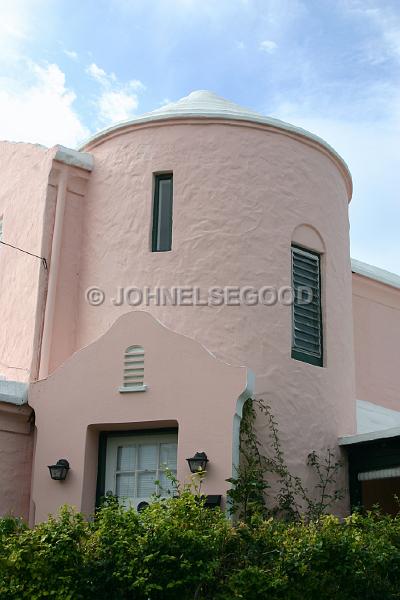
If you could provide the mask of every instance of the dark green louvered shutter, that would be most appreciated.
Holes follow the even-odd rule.
[[[321,304],[320,259],[320,255],[292,246],[292,284],[294,291],[294,301],[292,311],[292,357],[315,365],[322,366],[323,362]]]

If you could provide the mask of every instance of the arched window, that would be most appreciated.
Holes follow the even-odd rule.
[[[147,387],[144,383],[144,350],[142,346],[132,345],[125,350],[124,356],[123,379],[123,383],[119,391],[124,392],[144,391]]]

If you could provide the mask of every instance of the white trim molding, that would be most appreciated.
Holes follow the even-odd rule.
[[[393,428],[365,433],[345,436],[338,438],[338,445],[343,446],[355,444],[363,442],[374,441],[378,440],[383,439],[391,438],[400,436],[400,427],[393,427]]]
[[[0,379],[0,402],[3,402],[19,406],[27,403],[28,384],[23,382],[19,382],[5,379]]]
[[[352,272],[367,278],[377,281],[386,285],[400,289],[400,276],[394,273],[388,271],[355,259],[351,259],[351,266]]]

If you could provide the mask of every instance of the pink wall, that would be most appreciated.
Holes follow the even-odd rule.
[[[66,173],[66,204],[63,216],[61,259],[63,274],[56,289],[58,314],[55,318],[53,336],[58,336],[57,348],[50,348],[58,365],[75,350],[76,299],[80,245],[81,206],[88,174],[87,157],[56,146],[50,149],[37,145],[6,142],[0,142],[0,172],[2,183],[0,194],[0,216],[3,220],[3,241],[46,259],[49,270],[44,270],[41,260],[3,245],[0,246],[0,271],[2,284],[0,298],[0,313],[2,317],[2,326],[0,330],[0,374],[10,380],[23,381],[36,378],[38,373],[45,308],[52,258],[53,233],[58,192],[62,173]],[[60,336],[57,322],[66,321],[70,324],[67,330],[62,329]],[[69,160],[76,161],[78,166],[62,163]],[[82,156],[82,169],[78,159]]]
[[[83,193],[82,183],[86,176],[82,169],[62,164],[56,157],[63,155],[62,148],[47,149],[38,145],[1,142],[0,147],[0,216],[3,222],[3,241],[40,257],[46,257],[48,268],[52,267],[51,252],[57,192],[61,171],[68,171],[67,207],[65,213],[65,219],[69,232],[63,260],[72,275],[66,279],[68,289],[61,287],[58,296],[58,306],[67,316],[69,305],[74,299],[74,282],[77,278],[77,259],[73,260],[79,251],[79,229],[74,208],[81,200]],[[0,311],[2,322],[0,330],[0,376],[12,381],[28,381],[36,378],[38,373],[49,271],[44,268],[41,260],[4,245],[0,245]],[[0,402],[0,514],[11,512],[28,518],[33,437],[27,420],[32,411],[29,407],[19,407],[7,402]],[[58,357],[64,359],[72,353],[75,338],[68,334],[58,343]]]
[[[325,368],[320,368],[291,359],[291,308],[286,306],[144,307],[171,329],[194,338],[226,362],[248,366],[257,373],[256,390],[271,404],[279,422],[283,444],[291,469],[307,478],[306,458],[308,451],[336,447],[337,436],[355,432],[354,370],[347,184],[335,161],[315,144],[261,125],[212,121],[208,122],[180,120],[134,127],[88,148],[96,160],[84,205],[78,302],[76,348],[88,344],[109,327],[118,315],[132,309],[128,306],[116,307],[111,302],[119,286],[201,286],[251,285],[257,287],[290,285],[290,246],[293,232],[301,224],[311,225],[318,233],[326,250],[323,259]],[[173,252],[150,253],[153,172],[170,170],[174,172]],[[85,300],[85,291],[90,285],[104,288],[107,301],[100,307],[90,307]],[[57,326],[66,331],[75,323],[64,319]]]
[[[22,517],[27,520],[29,515],[30,488],[31,482],[32,453],[33,441],[32,428],[29,420],[32,412],[28,406],[15,406],[10,404],[0,403],[0,516],[9,514]]]
[[[1,175],[0,198],[0,214],[3,218],[3,241],[19,247],[38,255],[42,255],[44,229],[48,215],[44,214],[48,189],[48,179],[54,152],[40,146],[7,142],[0,142],[0,169]],[[40,260],[1,245],[0,250],[0,270],[1,278],[0,311],[2,322],[0,330],[0,372],[10,380],[27,381],[34,356],[35,336],[39,287],[43,269]]]
[[[76,340],[78,323],[78,313],[79,265],[82,243],[82,214],[85,197],[86,181],[90,174],[80,169],[69,167],[68,169],[64,164],[63,168],[67,170],[67,189],[61,234],[61,242],[59,272],[55,294],[56,298],[54,318],[50,348],[49,371],[61,364],[78,348]],[[61,180],[58,178],[58,187]]]
[[[366,401],[381,405],[389,409],[400,410],[400,380],[399,357],[400,323],[400,290],[353,273],[353,301],[356,391],[357,399]]]
[[[49,513],[55,513],[61,504],[70,503],[88,514],[93,511],[95,498],[99,431],[164,427],[178,424],[178,478],[182,481],[189,479],[190,473],[185,459],[198,451],[205,451],[211,460],[203,488],[204,493],[224,494],[228,486],[225,480],[232,475],[234,432],[234,418],[246,396],[247,379],[246,368],[232,367],[217,360],[206,350],[194,341],[168,330],[144,312],[131,312],[118,320],[106,334],[91,345],[76,353],[47,379],[31,384],[29,398],[36,415],[37,438],[35,452],[32,494],[33,512],[31,516],[36,522],[46,519]],[[149,388],[144,392],[120,393],[119,388],[122,382],[124,350],[131,345],[142,345],[145,352],[145,382]],[[71,469],[65,482],[51,481],[47,466],[61,458],[68,458]]]

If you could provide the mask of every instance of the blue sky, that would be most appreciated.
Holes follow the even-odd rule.
[[[156,108],[168,101],[175,100],[196,89],[209,89],[239,104],[307,128],[327,140],[346,160],[353,174],[354,194],[350,209],[352,256],[400,274],[400,2],[396,0],[18,0],[0,0],[0,139],[37,142],[49,145],[59,143],[74,147],[95,131],[113,123]]]

